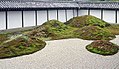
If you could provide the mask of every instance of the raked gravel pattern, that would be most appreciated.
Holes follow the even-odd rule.
[[[47,44],[45,48],[40,51],[37,52],[33,54],[21,56],[20,57],[16,57],[7,59],[0,59],[0,69],[119,69],[119,53],[116,54],[112,56],[104,56],[96,54],[91,53],[85,49],[86,45],[90,44],[93,41],[89,41],[75,38],[76,39],[68,39],[58,40],[50,41],[46,41]],[[118,37],[110,42],[113,42],[119,45],[119,36],[116,36]]]

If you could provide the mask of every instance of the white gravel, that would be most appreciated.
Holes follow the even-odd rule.
[[[91,53],[86,50],[85,47],[87,45],[91,43],[93,41],[89,41],[75,38],[76,39],[67,39],[59,40],[49,41],[45,41],[47,42],[47,46],[43,49],[42,50],[30,55],[27,55],[13,58],[9,59],[0,59],[0,69],[119,69],[119,53],[116,54],[112,56],[104,56],[96,54]],[[119,36],[117,36],[117,38],[111,41],[118,44],[119,46]]]

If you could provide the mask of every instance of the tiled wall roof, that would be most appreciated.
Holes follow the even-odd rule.
[[[0,1],[0,9],[5,8],[99,8],[114,9],[119,9],[119,2],[83,2],[79,1],[73,2],[55,2],[51,1],[53,2],[49,1],[45,2],[47,1]]]
[[[37,1],[1,1],[0,4],[0,8],[61,8],[70,7],[68,8],[72,7],[76,8],[74,7],[79,7],[78,4],[77,4],[73,2],[51,2]]]
[[[78,2],[79,6],[82,8],[101,8],[114,9],[119,9],[119,2]]]

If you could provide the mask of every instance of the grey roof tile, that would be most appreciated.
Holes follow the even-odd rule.
[[[119,9],[119,2],[83,2],[79,1],[73,2],[52,2],[46,1],[48,2],[44,1],[29,1],[25,0],[27,1],[0,1],[0,8],[67,8],[65,7],[70,8],[100,8],[115,9]]]
[[[32,2],[34,1],[24,1],[18,2],[20,1],[16,2],[18,1],[1,1],[0,4],[0,8],[24,8],[22,7],[26,8],[30,8],[28,7],[33,8],[50,8],[48,7],[53,8],[58,8],[56,7],[60,8],[69,7],[75,7],[73,8],[78,7],[79,7],[78,4],[74,3],[66,2],[50,2],[36,1]]]
[[[101,8],[114,9],[119,9],[119,2],[78,2],[79,6],[79,7],[84,8]]]

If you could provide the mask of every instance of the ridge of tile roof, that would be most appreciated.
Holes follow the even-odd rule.
[[[94,2],[80,1],[39,1],[27,0],[23,1],[17,0],[13,0],[11,1],[0,1],[0,9],[5,8],[94,8],[98,9],[102,8],[107,9],[119,9],[119,2],[108,2],[106,1],[102,2],[98,1],[100,2],[96,2],[92,1]]]

